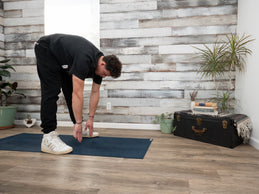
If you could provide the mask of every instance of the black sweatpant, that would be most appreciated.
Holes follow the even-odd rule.
[[[48,41],[40,39],[35,45],[35,53],[37,61],[37,69],[40,80],[41,88],[41,125],[43,133],[48,133],[55,130],[57,126],[57,104],[58,96],[62,88],[63,93],[67,104],[72,122],[75,123],[75,120],[72,107],[72,93],[73,89],[72,80],[72,76],[67,71],[63,69],[56,59],[52,54],[49,48]]]

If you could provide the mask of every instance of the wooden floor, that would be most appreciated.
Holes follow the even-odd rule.
[[[233,149],[226,148],[195,141],[174,136],[171,134],[162,134],[158,131],[136,130],[96,129],[103,136],[145,138],[152,138],[153,141],[144,159],[125,159],[121,158],[68,155],[59,156],[42,153],[19,152],[9,151],[0,151],[0,193],[13,193],[17,194],[26,193],[87,193],[85,194],[98,193],[106,194],[113,193],[146,194],[155,193],[159,194],[174,193],[225,193],[229,194],[244,193],[259,193],[259,151],[248,145],[241,145]],[[40,129],[37,127],[30,129],[19,127],[7,130],[0,130],[0,138],[24,132],[35,133],[40,133]],[[72,134],[72,128],[65,128],[56,130],[61,134]]]

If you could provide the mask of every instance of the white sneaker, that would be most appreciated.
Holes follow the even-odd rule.
[[[93,135],[90,137],[89,132],[89,130],[87,130],[83,129],[82,132],[82,136],[85,137],[92,138],[93,137],[98,137],[99,135],[99,133],[97,132],[93,132]]]
[[[73,151],[73,148],[67,145],[60,139],[58,135],[59,135],[56,131],[52,131],[52,132],[43,135],[41,146],[41,151],[44,152],[52,154],[65,154],[69,153]]]

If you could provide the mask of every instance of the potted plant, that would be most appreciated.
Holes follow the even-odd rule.
[[[35,122],[36,124],[36,119],[31,118],[30,114],[27,114],[27,118],[26,119],[25,118],[23,122],[26,127],[29,128],[33,126],[34,126]]]
[[[217,98],[219,97],[218,88],[218,83],[217,81],[219,76],[223,75],[225,71],[224,61],[225,56],[225,52],[226,48],[225,49],[225,44],[219,43],[218,41],[213,44],[212,48],[210,48],[206,45],[204,45],[205,48],[203,49],[194,47],[199,50],[199,56],[201,59],[201,65],[199,70],[198,71],[199,74],[201,74],[201,78],[209,78],[213,80],[215,84],[216,88]]]
[[[0,65],[0,129],[4,129],[11,128],[14,126],[14,119],[16,114],[17,108],[17,106],[7,106],[8,100],[9,97],[13,95],[20,95],[24,97],[25,97],[25,95],[16,91],[18,84],[19,83],[15,82],[12,83],[3,79],[5,77],[7,78],[11,76],[10,70],[16,71],[15,70],[11,65],[8,65],[4,63],[6,63],[10,60],[8,59],[5,60],[1,60],[0,62],[1,64],[3,63],[5,64],[3,65]]]
[[[202,74],[202,77],[210,77],[214,82],[216,86],[216,90],[217,94],[216,101],[220,106],[220,110],[223,112],[228,112],[230,109],[230,102],[231,98],[230,98],[232,83],[232,71],[238,70],[242,73],[245,69],[245,65],[246,61],[245,60],[247,56],[252,54],[251,50],[246,47],[248,43],[255,39],[250,39],[250,36],[244,34],[240,37],[236,32],[226,36],[226,40],[220,41],[222,42],[216,41],[211,50],[206,44],[204,49],[198,48],[195,48],[199,50],[199,56],[202,60],[201,62],[201,66],[198,72]],[[227,91],[223,92],[219,96],[218,87],[218,80],[219,76],[225,77],[227,72],[227,79],[229,80],[227,88]]]
[[[163,113],[160,115],[156,115],[155,118],[156,120],[153,121],[153,123],[160,123],[160,129],[162,133],[172,133],[173,129],[173,114],[171,113]]]
[[[222,93],[222,97],[221,97],[219,102],[220,112],[223,113],[228,113],[231,108],[229,100],[230,98],[230,93],[227,91]]]
[[[229,35],[226,35],[226,39],[227,39],[225,42],[226,47],[224,61],[225,59],[225,63],[224,63],[226,71],[228,71],[229,78],[229,82],[228,93],[230,93],[231,85],[231,71],[234,71],[239,70],[239,72],[244,72],[245,70],[246,61],[245,60],[247,56],[252,54],[252,52],[251,50],[247,48],[247,44],[255,39],[250,39],[251,36],[243,34],[241,37],[236,33],[233,33]]]

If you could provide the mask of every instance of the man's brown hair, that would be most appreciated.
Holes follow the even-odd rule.
[[[111,72],[110,73],[113,78],[117,78],[120,77],[121,73],[122,65],[120,61],[117,57],[118,56],[112,55],[108,55],[103,57],[103,60],[106,64],[106,69]]]

